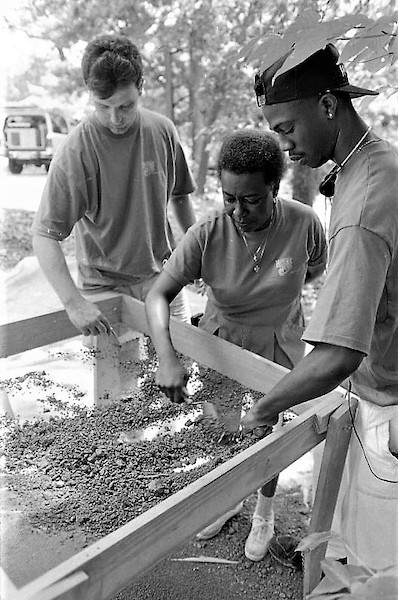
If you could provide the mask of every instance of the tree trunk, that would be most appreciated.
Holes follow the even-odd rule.
[[[199,196],[204,194],[207,175],[208,165],[210,153],[208,149],[208,144],[212,137],[207,134],[202,136],[201,143],[201,149],[200,153],[198,157],[198,166],[196,176],[196,191]]]
[[[164,49],[165,63],[165,71],[166,81],[165,86],[166,106],[167,116],[175,123],[174,106],[174,91],[173,84],[172,65],[172,61],[170,49],[167,44]]]
[[[199,99],[199,92],[201,77],[199,62],[200,62],[196,52],[195,39],[195,34],[192,30],[190,34],[189,51],[190,56],[189,65],[190,75],[188,84],[189,88],[189,118],[191,125],[191,138],[192,156],[194,161],[197,161],[198,133],[202,129]]]
[[[206,111],[206,117],[203,131],[200,136],[198,152],[198,166],[196,180],[197,188],[197,192],[200,196],[204,193],[206,180],[209,157],[209,144],[212,138],[212,128],[219,114],[222,105],[218,94],[215,94],[216,99],[214,99],[210,106],[208,111]]]
[[[316,191],[316,179],[314,169],[296,162],[293,166],[292,183],[293,198],[307,205],[312,206],[315,199]]]

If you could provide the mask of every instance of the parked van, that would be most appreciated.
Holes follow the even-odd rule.
[[[21,174],[24,164],[32,164],[38,166],[44,165],[47,170],[56,150],[69,132],[70,126],[65,116],[58,110],[45,110],[37,107],[17,106],[7,106],[2,109],[3,117],[3,153],[8,159],[9,170],[14,174]]]

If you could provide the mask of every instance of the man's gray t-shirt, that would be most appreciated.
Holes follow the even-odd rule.
[[[125,134],[116,135],[100,124],[94,113],[72,131],[52,162],[41,203],[33,224],[33,232],[60,241],[69,236],[74,226],[80,283],[85,289],[136,282],[160,272],[163,260],[168,258],[175,245],[167,215],[167,205],[172,194],[183,195],[192,193],[194,185],[175,126],[166,117],[141,107],[134,124]]]

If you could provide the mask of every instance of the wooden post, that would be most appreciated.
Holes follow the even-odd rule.
[[[94,390],[94,406],[103,406],[111,403],[117,399],[120,393],[119,362],[119,347],[115,339],[110,335],[100,335],[93,338],[93,347],[94,351],[93,362]]]
[[[318,532],[329,531],[331,527],[348,449],[351,436],[352,426],[351,415],[346,401],[330,416],[326,440],[312,512],[308,534]],[[321,575],[321,562],[325,555],[327,543],[325,543],[306,553],[304,559],[304,580],[303,585],[304,597],[312,591],[320,581]],[[355,416],[357,401],[354,397],[351,403],[351,413]]]
[[[3,414],[11,418],[15,417],[14,413],[9,401],[8,395],[5,389],[0,389],[0,414]]]
[[[123,391],[127,392],[137,388],[137,378],[134,373],[121,373],[121,363],[128,360],[140,360],[140,341],[143,336],[140,332],[134,331],[127,327],[122,323],[113,325],[113,329],[116,335],[102,335],[93,337],[94,353],[93,361],[94,379],[94,406],[102,406],[111,403],[120,398]]]

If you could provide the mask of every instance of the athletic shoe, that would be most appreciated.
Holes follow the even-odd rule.
[[[268,551],[269,544],[274,534],[274,512],[272,511],[267,519],[255,514],[254,513],[252,520],[252,525],[250,533],[246,541],[245,548],[245,556],[250,560],[256,562],[262,560]]]

